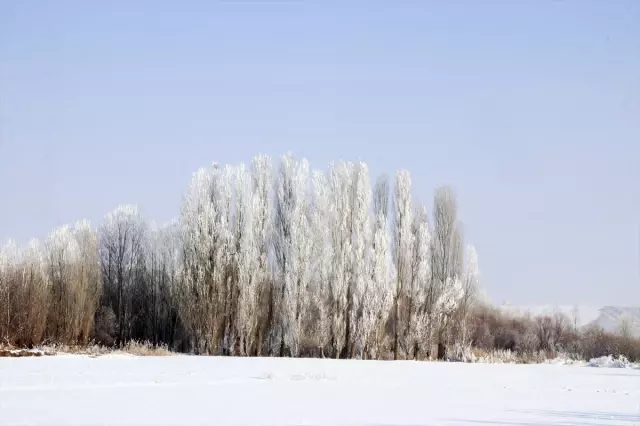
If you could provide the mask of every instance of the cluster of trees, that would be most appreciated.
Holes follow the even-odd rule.
[[[88,341],[93,331],[94,317],[100,296],[101,282],[97,235],[87,222],[80,222],[72,229],[66,226],[54,230],[43,245],[34,239],[25,250],[19,250],[15,243],[9,241],[0,252],[0,332],[4,340],[30,346],[40,343],[45,339],[62,342],[71,342]]]
[[[97,230],[85,222],[55,230],[42,245],[34,240],[23,250],[10,241],[0,252],[0,337],[7,343],[28,346],[49,342],[81,345],[91,340],[119,346],[131,340],[142,340],[200,354],[356,357],[361,358],[409,358],[443,356],[446,344],[471,342],[472,334],[468,326],[478,282],[477,255],[470,245],[465,251],[454,193],[448,187],[436,189],[431,221],[424,205],[418,204],[412,195],[410,174],[400,170],[392,183],[383,175],[372,185],[367,164],[342,162],[331,164],[327,171],[310,171],[308,162],[285,154],[275,166],[267,156],[254,157],[251,166],[213,166],[194,173],[183,198],[180,218],[161,228],[147,223],[134,206],[123,206],[108,214]]]
[[[618,330],[614,332],[608,332],[596,326],[578,327],[577,318],[572,318],[559,311],[549,314],[534,316],[519,316],[503,312],[498,309],[485,305],[476,305],[469,319],[469,329],[473,330],[470,344],[476,349],[508,351],[525,360],[534,360],[542,358],[553,358],[559,353],[566,354],[584,360],[611,355],[623,355],[630,360],[640,361],[640,339],[633,335],[630,322],[623,318]],[[450,353],[455,358],[458,354]]]

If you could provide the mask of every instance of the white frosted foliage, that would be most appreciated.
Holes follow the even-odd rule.
[[[331,243],[333,247],[333,269],[331,275],[331,286],[332,304],[331,309],[332,315],[331,328],[335,354],[338,355],[343,349],[346,343],[346,319],[348,304],[348,288],[351,278],[353,249],[351,235],[351,208],[353,164],[342,162],[330,166],[329,175],[329,184],[330,198],[328,215],[330,221],[329,226],[331,234]]]
[[[351,324],[356,353],[361,354],[364,350],[365,342],[370,330],[369,324],[365,325],[365,320],[362,315],[364,309],[370,309],[370,306],[366,306],[368,297],[376,297],[366,294],[378,289],[371,286],[370,262],[369,262],[371,238],[370,212],[371,204],[371,191],[368,167],[363,163],[354,165],[352,188],[353,192],[352,209],[352,264],[351,268],[352,274],[352,304],[349,314],[351,318]]]
[[[275,204],[276,208],[274,242],[277,267],[277,289],[280,294],[279,305],[281,338],[294,356],[298,354],[301,331],[301,323],[306,303],[307,288],[310,276],[311,242],[311,236],[308,212],[308,190],[309,166],[306,160],[298,161],[290,154],[282,157],[275,188]]]

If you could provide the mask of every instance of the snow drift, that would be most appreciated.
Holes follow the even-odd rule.
[[[611,368],[631,368],[638,369],[640,368],[640,364],[635,364],[630,362],[625,356],[614,357],[610,355],[591,359],[587,365],[590,367]]]

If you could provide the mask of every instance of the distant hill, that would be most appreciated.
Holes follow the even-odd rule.
[[[510,313],[514,315],[529,315],[533,316],[542,315],[551,315],[557,312],[565,314],[572,322],[575,320],[579,328],[584,328],[595,325],[609,332],[618,332],[624,320],[628,321],[631,333],[636,337],[640,337],[640,307],[627,307],[611,306],[597,307],[585,305],[572,306],[568,305],[560,305],[556,306],[552,305],[532,306],[516,306],[504,304],[499,307],[502,311]]]
[[[586,325],[596,325],[607,331],[619,331],[624,319],[628,322],[632,336],[640,337],[640,307],[626,307],[606,306],[600,309],[600,314],[596,320]]]

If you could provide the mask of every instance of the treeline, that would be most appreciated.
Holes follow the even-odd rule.
[[[477,286],[477,262],[474,247],[463,248],[463,237],[454,194],[449,188],[439,188],[434,195],[432,215],[412,197],[410,173],[400,170],[392,183],[383,175],[372,185],[366,164],[337,162],[324,171],[310,171],[308,163],[285,154],[275,166],[267,156],[254,157],[251,166],[213,166],[194,173],[183,198],[180,218],[162,228],[149,224],[132,205],[120,207],[107,215],[98,230],[83,222],[54,230],[42,244],[34,240],[24,249],[10,241],[0,252],[0,338],[9,345],[32,346],[44,343],[125,345],[129,340],[141,340],[169,346],[173,350],[203,354],[388,358],[413,358],[444,355],[445,345],[470,343],[469,317]]]
[[[183,197],[180,217],[162,228],[149,224],[134,206],[122,206],[109,213],[97,230],[86,221],[56,229],[41,243],[35,239],[22,249],[10,240],[0,251],[0,344],[29,347],[45,344],[85,345],[90,342],[121,347],[132,341],[145,341],[177,351],[204,354],[279,356],[315,356],[380,359],[461,358],[471,348],[488,351],[505,350],[526,359],[566,352],[585,359],[612,354],[623,354],[632,359],[640,359],[640,342],[631,336],[628,325],[618,335],[593,328],[582,331],[563,314],[529,318],[509,316],[478,299],[478,268],[475,248],[464,245],[454,192],[446,187],[436,189],[431,213],[412,196],[410,174],[399,170],[392,182],[383,174],[372,184],[366,164],[337,162],[324,171],[310,171],[308,163],[285,154],[275,166],[267,156],[254,157],[251,166],[213,166],[194,173]]]

